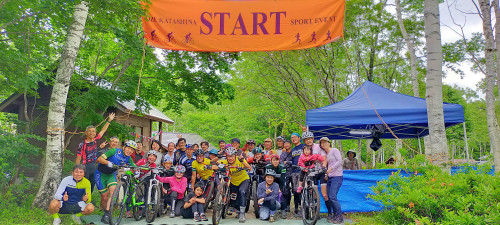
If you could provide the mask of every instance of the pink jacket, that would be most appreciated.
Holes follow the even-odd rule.
[[[305,164],[305,163],[310,161],[314,161],[318,160],[319,161],[323,161],[323,157],[319,154],[311,154],[308,156],[301,154],[300,158],[299,156],[298,166],[307,168],[314,168],[314,163],[310,166],[306,167]]]
[[[157,176],[156,179],[163,183],[169,183],[170,185],[170,191],[174,191],[178,193],[177,199],[182,199],[184,198],[184,194],[186,190],[187,186],[187,179],[186,177],[182,177],[179,183],[177,180],[175,176],[169,177],[163,177]]]

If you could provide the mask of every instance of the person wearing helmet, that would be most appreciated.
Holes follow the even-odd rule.
[[[179,165],[183,165],[185,167],[186,171],[184,174],[184,178],[185,177],[189,180],[187,181],[191,181],[192,175],[193,174],[192,163],[197,160],[196,159],[195,155],[193,154],[194,152],[193,145],[188,144],[187,146],[186,144],[186,149],[185,153],[187,153],[182,157],[181,157],[179,161]],[[189,191],[192,186],[191,187],[191,182],[188,182],[188,189]]]
[[[156,179],[161,182],[165,184],[167,183],[170,184],[170,190],[165,190],[167,189],[162,188],[163,193],[167,195],[165,199],[164,204],[170,203],[171,208],[170,217],[172,218],[181,215],[181,208],[184,204],[183,203],[184,194],[187,188],[187,178],[183,175],[186,171],[185,167],[181,165],[178,165],[174,167],[175,175],[171,177],[161,177],[157,175]]]
[[[117,184],[116,176],[117,176],[116,169],[113,165],[123,165],[127,164],[131,166],[136,166],[131,157],[130,157],[133,153],[137,147],[137,142],[130,140],[125,142],[123,150],[117,148],[111,149],[102,155],[97,159],[98,164],[95,178],[96,184],[98,189],[101,194],[101,203],[105,212],[101,220],[104,223],[109,223],[109,210],[111,199],[110,197],[113,193]]]
[[[252,169],[245,159],[239,160],[237,156],[237,150],[232,147],[226,148],[226,159],[220,160],[219,163],[232,167],[229,175],[231,179],[230,183],[230,189],[231,193],[238,193],[237,200],[237,206],[239,206],[239,222],[242,223],[246,222],[245,215],[246,201],[245,196],[250,183],[250,178],[246,170],[242,170],[241,168]]]
[[[263,154],[263,152],[262,148],[258,147],[257,147],[253,149],[252,152],[254,156],[248,158],[248,162],[249,164],[253,164],[255,168],[255,174],[260,176],[258,177],[261,179],[262,179],[265,171],[264,172],[264,167],[269,163],[269,159],[268,156]]]
[[[267,169],[265,173],[265,181],[258,184],[257,191],[257,195],[258,203],[260,206],[260,211],[259,216],[261,220],[265,220],[269,219],[269,222],[274,222],[275,220],[274,216],[277,209],[280,209],[281,206],[278,200],[280,191],[279,186],[275,181],[276,174],[273,169]]]
[[[217,164],[219,160],[219,151],[216,149],[211,149],[209,152],[209,158],[211,162],[212,165],[217,165]]]
[[[196,160],[192,162],[192,169],[191,186],[194,187],[198,179],[197,178],[198,174],[200,178],[198,182],[201,182],[203,186],[207,185],[209,179],[218,167],[216,165],[212,165],[210,159],[206,158],[205,157],[205,151],[201,149],[200,149],[195,152],[195,154]],[[219,185],[217,181],[215,186]]]
[[[282,151],[283,153],[284,146],[284,142],[286,139],[282,136],[278,136],[276,139],[277,150],[276,150],[278,155],[281,155]]]
[[[276,175],[275,178],[275,182],[278,184],[282,194],[285,195],[285,193],[289,193],[285,185],[286,177],[285,178],[286,173],[286,169],[284,165],[280,162],[280,156],[278,155],[273,155],[269,158],[271,158],[271,164],[269,164],[265,167],[266,171],[270,169],[275,171]],[[282,213],[287,214],[285,213],[286,207],[286,202],[284,197],[282,197],[280,202]],[[283,217],[285,217],[284,214]]]
[[[356,153],[354,150],[350,150],[346,153],[347,157],[343,160],[343,169],[346,170],[360,170],[361,168],[360,164],[356,157]]]
[[[138,167],[139,166],[142,166],[152,168],[156,168],[156,164],[155,162],[159,153],[158,152],[154,150],[151,150],[147,152],[147,158],[144,158],[140,160],[136,163]],[[143,175],[149,172],[149,170],[141,170],[141,176],[139,177],[145,176]]]

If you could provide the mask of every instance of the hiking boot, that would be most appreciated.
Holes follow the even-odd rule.
[[[272,222],[270,223],[275,222],[275,220],[274,215],[271,215],[269,219],[269,222]]]
[[[110,220],[109,215],[106,213],[102,216],[101,221],[101,222],[105,224],[109,224]]]
[[[245,217],[245,213],[244,212],[240,212],[239,215],[239,222],[241,223],[245,223],[246,219]]]
[[[53,222],[53,225],[60,225],[61,223],[61,219],[59,218],[55,218]]]
[[[202,221],[208,221],[208,219],[204,213],[200,215]]]
[[[82,222],[80,218],[81,217],[79,217],[75,214],[72,215],[72,220],[77,224],[82,224]]]
[[[194,216],[193,220],[196,222],[200,222],[201,220],[201,218],[199,214],[197,212]]]

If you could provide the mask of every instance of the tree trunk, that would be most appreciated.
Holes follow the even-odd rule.
[[[490,147],[494,157],[495,172],[500,172],[500,148],[499,143],[500,137],[499,126],[495,114],[495,95],[494,97],[495,80],[496,76],[495,71],[495,58],[493,42],[493,37],[491,23],[491,14],[489,0],[479,0],[480,8],[483,19],[483,33],[485,37],[485,48],[486,70],[486,86],[485,95],[486,103],[487,119],[487,123],[490,141]]]
[[[411,75],[412,79],[413,95],[416,97],[420,97],[419,90],[418,81],[417,62],[417,58],[416,56],[414,47],[412,42],[407,32],[403,22],[400,3],[400,0],[395,0],[397,16],[399,27],[401,31],[408,49],[408,50],[410,57]]]
[[[449,152],[445,130],[444,121],[443,105],[442,86],[442,50],[440,30],[439,11],[438,0],[424,0],[424,17],[425,33],[427,52],[427,64],[426,87],[426,96],[429,132],[429,143],[432,153],[431,158],[433,163],[437,165],[446,164],[449,160]]]
[[[499,65],[500,65],[500,18],[500,9],[498,4],[499,4],[498,0],[492,0],[492,5],[494,9],[495,13],[495,39],[496,59],[496,64]],[[500,92],[500,69],[497,69],[496,71],[497,83],[497,87]]]
[[[395,153],[395,165],[396,167],[400,165],[402,161],[402,157],[400,151],[400,150],[402,147],[402,141],[400,140],[395,140],[396,144]]]
[[[67,97],[71,79],[75,66],[75,62],[79,49],[84,30],[88,12],[87,2],[83,1],[75,6],[75,10],[73,16],[73,22],[69,29],[54,83],[49,106],[47,125],[47,140],[45,169],[43,173],[42,183],[33,203],[33,207],[46,208],[51,200],[61,180],[62,168],[63,147],[64,143],[64,120]]]

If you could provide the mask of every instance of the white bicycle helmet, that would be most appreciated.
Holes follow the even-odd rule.
[[[125,147],[128,147],[126,146],[133,148],[135,151],[137,148],[138,147],[136,142],[132,140],[127,140],[125,143]]]
[[[312,132],[308,131],[304,132],[303,131],[302,138],[302,139],[313,138],[314,138],[314,134]]]
[[[152,154],[158,157],[158,152],[155,150],[150,150],[149,152],[148,150],[147,156],[151,155]]]
[[[228,147],[225,151],[226,155],[236,155],[237,151],[236,149],[232,147]]]

